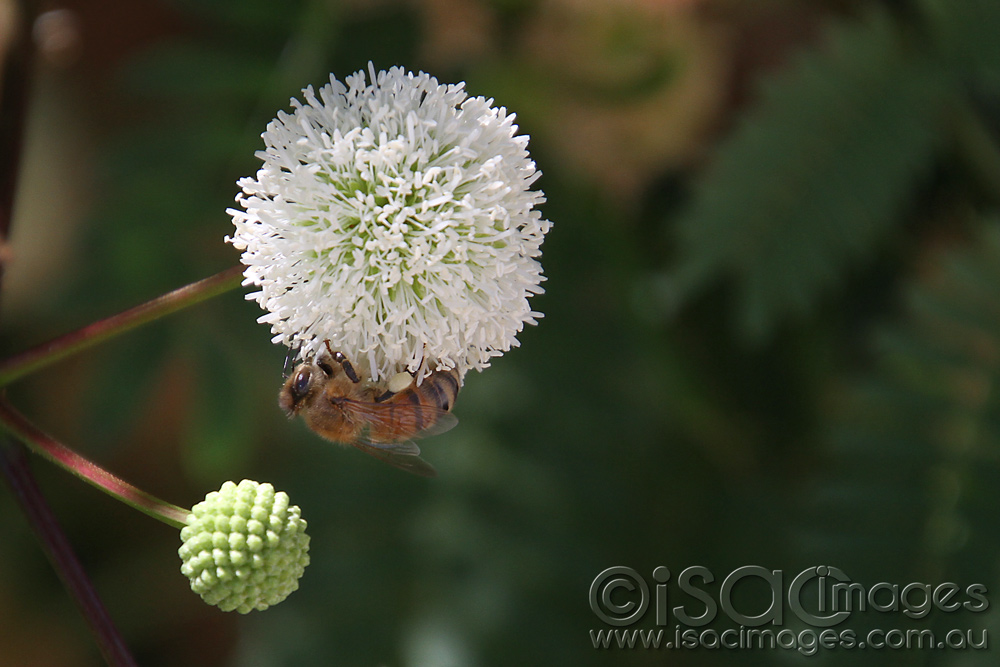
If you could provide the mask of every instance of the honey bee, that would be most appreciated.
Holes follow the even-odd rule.
[[[353,446],[393,466],[422,476],[433,477],[437,474],[432,466],[419,457],[420,449],[411,439],[443,432],[457,425],[457,420],[451,412],[460,386],[459,373],[455,370],[434,371],[418,386],[408,374],[402,373],[381,384],[363,381],[345,355],[332,350],[327,340],[326,351],[313,360],[298,365],[285,382],[279,394],[279,404],[289,418],[301,414],[309,428],[328,440]]]

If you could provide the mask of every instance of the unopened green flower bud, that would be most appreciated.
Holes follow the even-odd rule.
[[[192,589],[207,602],[225,611],[235,610],[245,614],[254,609],[262,610],[283,600],[298,587],[298,581],[309,562],[309,537],[298,506],[290,506],[287,493],[274,491],[272,485],[243,479],[238,485],[229,481],[193,508],[181,533],[183,543],[178,552],[183,562],[181,570],[190,580]]]

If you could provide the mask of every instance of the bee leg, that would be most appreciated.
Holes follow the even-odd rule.
[[[348,378],[355,384],[359,383],[360,379],[351,363],[341,351],[332,351],[329,340],[325,340],[325,345],[333,360],[340,364]]]
[[[289,350],[286,355],[283,367],[283,377],[287,378],[295,367],[294,362],[297,352],[293,350]]]
[[[344,354],[338,351],[333,354],[333,359],[339,363],[340,363],[346,375],[352,382],[356,384],[360,382],[360,379],[351,363]]]

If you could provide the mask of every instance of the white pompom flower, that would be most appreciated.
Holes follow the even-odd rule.
[[[292,99],[292,113],[280,112],[263,133],[266,149],[257,153],[264,163],[255,177],[240,179],[239,209],[230,209],[237,232],[227,240],[243,252],[245,282],[260,289],[247,296],[268,312],[258,320],[271,326],[273,341],[297,350],[299,358],[313,357],[328,339],[332,348],[351,356],[376,381],[406,369],[424,376],[433,369],[484,369],[492,358],[519,344],[515,335],[542,315],[530,309],[528,298],[541,292],[540,246],[550,225],[535,207],[545,198],[530,187],[540,175],[527,151],[528,137],[518,135],[513,115],[484,97],[468,97],[463,84],[445,85],[425,73],[414,74],[398,67],[376,73],[369,65],[371,83],[361,70],[342,83],[334,78],[319,90],[303,89],[304,103]]]

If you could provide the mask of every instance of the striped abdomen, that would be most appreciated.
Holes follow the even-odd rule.
[[[459,374],[456,370],[434,371],[417,386],[413,385],[377,404],[382,415],[376,420],[371,420],[369,437],[374,442],[392,442],[439,433],[452,427],[458,422],[450,412],[455,402],[460,386]]]

